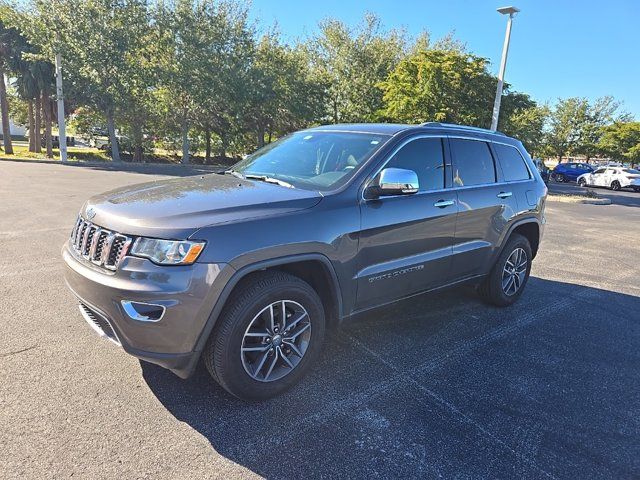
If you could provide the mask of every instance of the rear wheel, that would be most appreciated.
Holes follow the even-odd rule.
[[[325,317],[321,300],[311,286],[297,277],[283,272],[266,272],[256,274],[237,287],[224,309],[203,353],[204,362],[212,377],[231,394],[246,400],[262,400],[278,395],[299,381],[320,353],[325,331]]]
[[[618,180],[614,180],[611,184],[611,188],[612,190],[617,191],[621,190],[621,185]]]
[[[565,182],[565,178],[563,174],[556,174],[555,178],[557,182],[561,183]]]
[[[489,274],[478,287],[479,294],[487,303],[502,307],[511,305],[520,297],[528,280],[531,268],[532,254],[529,242],[523,235],[513,233],[508,241]]]
[[[633,187],[633,190],[636,192],[640,192],[640,187]]]

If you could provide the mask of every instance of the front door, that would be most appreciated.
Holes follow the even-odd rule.
[[[453,251],[453,273],[458,280],[486,273],[490,266],[489,262],[499,245],[502,234],[517,211],[516,193],[510,185],[499,180],[496,163],[488,143],[482,140],[449,138],[453,168],[453,184],[457,192],[459,208]]]
[[[418,175],[419,191],[413,194],[382,197],[372,200],[361,200],[361,231],[359,241],[356,309],[362,309],[378,305],[447,283],[450,277],[452,245],[454,238],[456,216],[458,208],[456,195],[446,184],[446,176],[449,172],[445,159],[445,146],[441,137],[417,137],[408,141],[394,153],[384,168],[391,167],[413,170]]]

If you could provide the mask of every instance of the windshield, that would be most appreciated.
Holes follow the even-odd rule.
[[[234,166],[232,170],[244,176],[256,176],[279,180],[296,187],[323,191],[334,189],[344,184],[366,160],[391,137],[387,135],[349,132],[321,132],[308,131],[295,133],[263,147]]]

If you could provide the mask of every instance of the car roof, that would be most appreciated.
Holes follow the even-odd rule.
[[[330,131],[353,132],[377,134],[390,135],[394,135],[401,132],[411,131],[423,133],[455,134],[483,138],[488,140],[493,139],[502,141],[509,140],[515,141],[501,132],[475,127],[437,122],[428,122],[418,125],[391,123],[369,123],[339,124],[323,125],[304,130],[307,131]]]

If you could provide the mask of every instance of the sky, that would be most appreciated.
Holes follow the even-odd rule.
[[[640,0],[556,0],[515,0],[511,3],[488,0],[423,0],[419,1],[385,0],[356,1],[352,0],[252,0],[251,17],[263,28],[277,23],[280,32],[289,40],[304,39],[316,32],[319,21],[330,16],[351,25],[358,25],[366,11],[377,14],[386,28],[404,28],[410,36],[427,29],[435,40],[453,31],[456,38],[464,42],[470,52],[491,60],[491,70],[496,75],[499,68],[507,18],[496,12],[496,8],[512,4],[522,10],[514,19],[505,79],[516,90],[530,94],[536,101],[554,103],[557,98],[577,96],[593,99],[610,94],[623,103],[622,109],[640,120]]]

